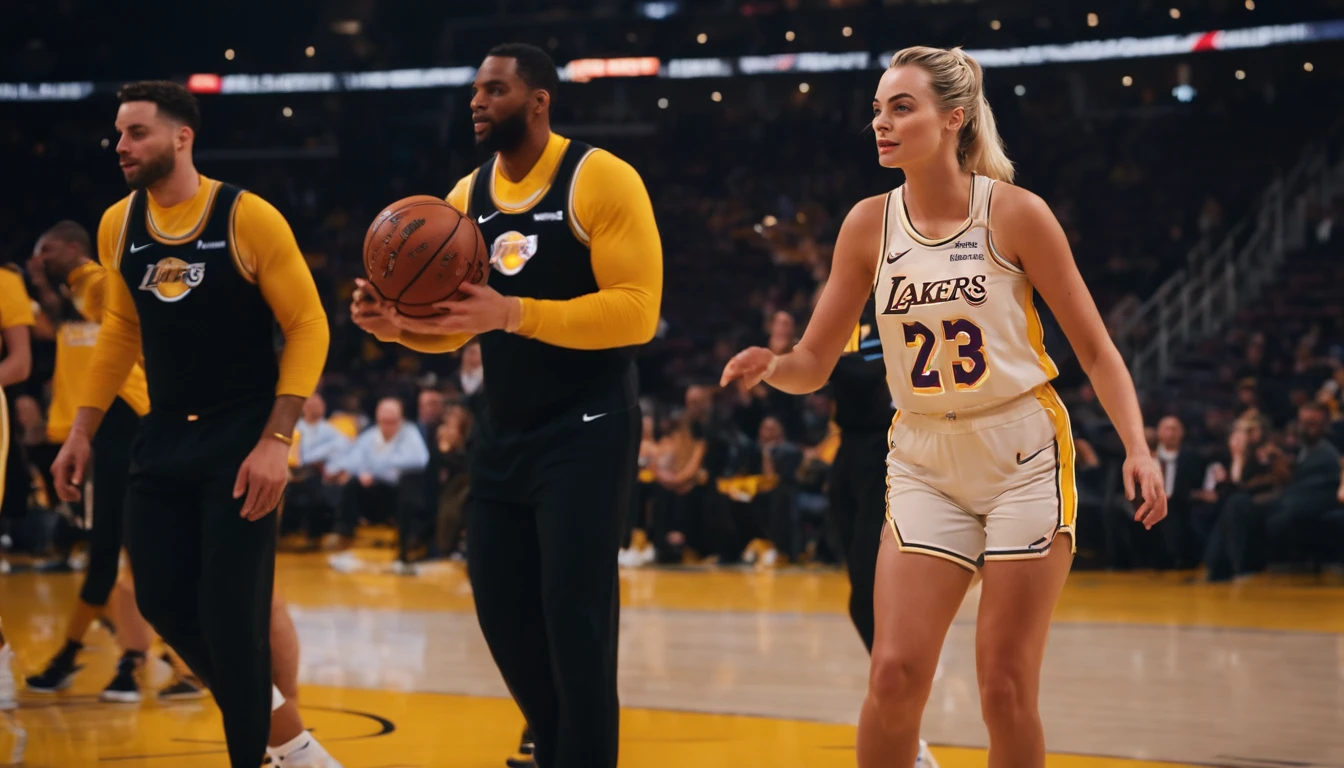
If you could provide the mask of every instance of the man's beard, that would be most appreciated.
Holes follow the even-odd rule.
[[[141,190],[146,189],[170,175],[175,169],[175,155],[171,150],[140,164],[133,174],[125,179],[128,185],[132,190]]]
[[[524,106],[514,113],[497,122],[492,123],[489,131],[477,142],[477,146],[484,155],[492,155],[497,152],[507,152],[518,148],[525,140],[528,128],[526,112],[527,108]]]

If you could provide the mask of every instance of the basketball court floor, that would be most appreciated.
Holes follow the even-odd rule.
[[[1285,766],[1344,767],[1344,585],[1338,578],[1260,577],[1230,585],[1193,584],[1183,575],[1074,573],[1057,612],[1047,655],[1041,703],[1053,767]],[[844,612],[848,586],[839,571],[801,569],[722,571],[652,570],[624,571],[620,688],[624,707],[621,765],[636,768],[704,767],[836,768],[854,765],[854,726],[865,689],[867,657]],[[349,573],[336,572],[318,555],[281,555],[277,582],[290,602],[303,645],[301,706],[310,728],[348,768],[499,767],[516,744],[523,721],[507,695],[474,621],[469,588],[460,564],[444,563],[418,576],[395,575],[377,567]],[[0,716],[0,766],[22,741],[26,766],[147,768],[227,766],[219,718],[211,702],[117,705],[96,701],[118,657],[112,637],[97,628],[87,638],[86,668],[71,691],[52,698],[20,692],[20,709]],[[923,733],[944,768],[984,766],[986,735],[980,720],[973,652],[975,593],[971,593],[950,634],[924,721]],[[0,609],[22,676],[37,671],[60,645],[64,619],[79,586],[79,574],[15,573],[0,577]],[[366,562],[387,556],[367,551]]]

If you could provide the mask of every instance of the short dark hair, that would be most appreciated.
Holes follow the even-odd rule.
[[[553,101],[558,94],[559,74],[554,62],[548,54],[539,47],[523,43],[506,43],[495,46],[487,53],[487,57],[511,58],[516,61],[516,69],[519,76],[529,88],[547,90]]]
[[[82,249],[87,256],[93,252],[91,239],[87,229],[77,222],[70,220],[62,220],[43,233],[43,237],[49,237],[76,245]]]
[[[148,101],[157,105],[159,112],[191,128],[193,132],[199,132],[200,118],[199,103],[195,96],[183,86],[171,81],[138,81],[125,85],[118,92],[118,98],[121,104],[137,101]]]

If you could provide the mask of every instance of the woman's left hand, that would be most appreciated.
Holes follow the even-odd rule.
[[[1124,462],[1122,473],[1125,492],[1127,500],[1134,501],[1136,497],[1136,488],[1144,500],[1135,514],[1135,521],[1143,524],[1146,529],[1150,529],[1167,515],[1167,499],[1163,474],[1156,460],[1150,455],[1131,455]]]

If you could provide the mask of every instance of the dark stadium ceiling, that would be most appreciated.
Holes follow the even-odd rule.
[[[166,0],[140,0],[131,14],[104,0],[2,0],[4,23],[0,25],[0,83],[155,77],[197,72],[228,74],[306,71],[370,71],[476,62],[492,44],[516,39],[546,47],[558,61],[608,57],[726,57],[783,55],[808,51],[877,53],[910,44],[957,45],[980,49],[1173,34],[1344,18],[1344,0],[781,0],[477,0],[284,0],[210,0],[186,5]]]

